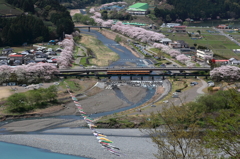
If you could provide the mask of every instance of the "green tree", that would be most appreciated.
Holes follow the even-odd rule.
[[[144,128],[140,131],[147,133],[151,138],[153,142],[157,145],[158,149],[158,153],[153,155],[159,159],[181,159],[198,158],[202,158],[206,157],[210,158],[210,153],[206,148],[202,146],[202,141],[198,138],[200,135],[199,127],[197,123],[198,120],[195,117],[196,112],[190,109],[186,106],[172,106],[168,108],[164,107],[162,111],[154,114],[152,113],[146,122]]]
[[[7,98],[7,105],[8,105],[7,109],[9,112],[16,113],[20,113],[25,112],[28,108],[27,109],[28,104],[27,106],[28,101],[27,103],[27,98],[25,94],[23,93],[15,93],[15,94]]]
[[[231,159],[239,159],[240,157],[240,106],[239,108],[240,102],[240,94],[234,89],[233,89],[226,91],[226,94],[222,94],[222,96],[221,97],[229,101],[228,103],[229,107],[228,109],[222,109],[214,114],[213,114],[207,118],[207,123],[210,127],[212,129],[207,129],[206,133],[203,138],[206,147],[214,149],[224,153],[229,156],[230,156]]]

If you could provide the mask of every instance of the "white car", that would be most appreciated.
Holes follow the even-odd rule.
[[[59,85],[59,83],[57,82],[52,83],[55,85]]]

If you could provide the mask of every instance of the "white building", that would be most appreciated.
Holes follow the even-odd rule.
[[[166,26],[170,28],[177,26],[178,26],[182,25],[179,23],[167,23]]]
[[[240,61],[234,58],[230,58],[229,60],[229,64],[234,65],[240,65]]]
[[[172,40],[168,38],[164,38],[160,40],[160,43],[167,45],[169,45],[170,42],[171,44]]]
[[[203,60],[204,56],[209,56],[213,57],[213,53],[212,50],[197,50],[197,56],[198,58],[202,58]]]

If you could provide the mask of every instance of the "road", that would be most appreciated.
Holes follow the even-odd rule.
[[[237,41],[232,37],[227,34],[226,34],[220,29],[218,29],[214,27],[212,28],[220,33],[220,35],[222,35],[226,37],[230,40],[235,43],[239,46],[240,46],[240,43]]]

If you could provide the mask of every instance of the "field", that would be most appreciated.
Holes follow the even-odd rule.
[[[18,15],[24,13],[20,10],[16,9],[10,5],[6,3],[5,4],[5,0],[0,0],[0,15],[12,15],[10,14],[14,15]]]
[[[233,49],[240,49],[240,46],[239,46],[226,37],[222,35],[220,35],[211,28],[205,28],[195,27],[193,28],[187,28],[187,31],[191,33],[195,33],[199,30],[201,33],[202,39],[196,39],[198,38],[191,39],[193,38],[189,37],[187,33],[169,33],[166,31],[170,29],[168,28],[163,28],[162,30],[165,35],[172,40],[183,40],[191,46],[195,46],[193,45],[195,44],[208,47],[209,49],[213,50],[214,54],[215,54],[226,57],[227,58],[235,57],[236,58],[240,58],[240,55],[235,54],[232,50]],[[194,37],[194,34],[191,36]],[[239,38],[240,40],[240,35]]]

